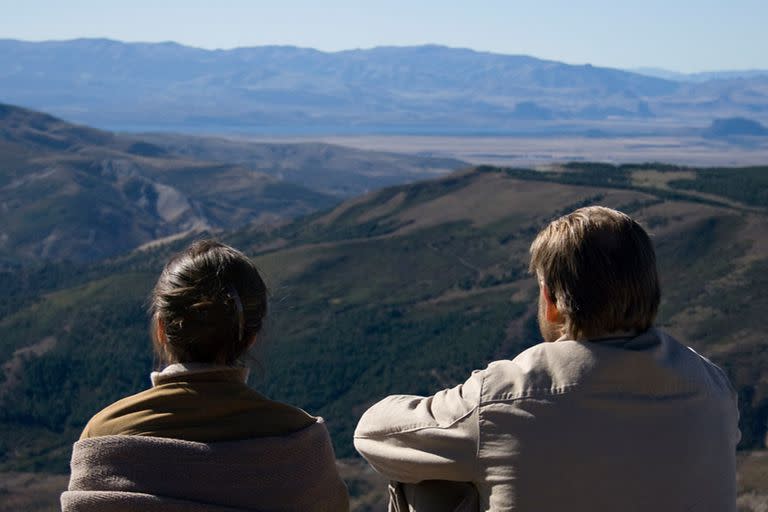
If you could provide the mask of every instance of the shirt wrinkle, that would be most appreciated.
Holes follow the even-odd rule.
[[[436,424],[427,424],[421,423],[405,425],[397,429],[372,431],[366,434],[359,434],[355,433],[353,437],[360,439],[371,439],[380,436],[387,436],[397,434],[421,431],[427,429],[432,429],[445,430],[449,429],[472,414],[476,410],[478,409],[479,405],[477,405],[464,414],[445,425]]]

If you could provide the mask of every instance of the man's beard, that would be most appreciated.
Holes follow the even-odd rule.
[[[554,342],[562,336],[561,328],[562,328],[561,324],[550,323],[546,318],[546,307],[545,302],[540,296],[538,306],[538,322],[540,331],[544,341],[547,342]]]

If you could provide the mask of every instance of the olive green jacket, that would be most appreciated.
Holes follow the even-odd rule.
[[[298,408],[266,398],[246,385],[247,370],[243,368],[217,367],[202,365],[177,365],[168,366],[162,373],[152,373],[153,387],[113,403],[95,415],[88,423],[82,432],[81,439],[110,435],[140,435],[170,438],[201,442],[225,441],[287,434],[311,426],[317,419]]]

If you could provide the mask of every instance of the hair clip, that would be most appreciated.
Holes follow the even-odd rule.
[[[227,288],[229,296],[233,299],[237,313],[238,317],[238,342],[242,340],[244,332],[245,323],[243,306],[239,295],[236,289],[232,284],[228,284]]]

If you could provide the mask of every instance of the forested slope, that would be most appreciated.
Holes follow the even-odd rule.
[[[272,230],[251,228],[223,234],[219,237],[253,255],[271,285],[271,314],[258,358],[261,362],[251,383],[272,397],[294,403],[327,419],[339,457],[352,456],[351,434],[358,417],[368,405],[388,393],[429,393],[462,380],[469,372],[497,358],[510,357],[540,340],[535,321],[535,284],[526,271],[528,246],[539,229],[554,217],[588,204],[602,204],[631,213],[649,228],[657,247],[664,291],[659,324],[726,368],[740,392],[744,449],[763,447],[768,416],[768,350],[763,340],[761,316],[768,306],[768,215],[761,191],[766,191],[768,168],[701,170],[658,165],[612,166],[597,164],[576,164],[543,171],[481,167],[436,180],[384,189]],[[70,445],[89,416],[114,399],[147,386],[152,361],[146,328],[145,299],[167,256],[189,242],[181,239],[172,244],[89,265],[63,263],[42,267],[18,266],[0,274],[3,289],[10,291],[2,305],[0,324],[0,364],[4,365],[0,387],[0,468],[65,471]]]

